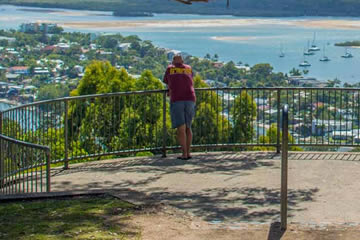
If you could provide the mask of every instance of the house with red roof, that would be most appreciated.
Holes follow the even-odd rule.
[[[56,46],[52,45],[47,45],[49,46],[45,46],[45,47],[41,49],[41,51],[49,53],[53,52],[58,48]]]

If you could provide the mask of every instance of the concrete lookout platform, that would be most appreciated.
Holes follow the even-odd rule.
[[[259,223],[267,224],[280,220],[280,155],[272,152],[210,152],[208,153],[195,153],[191,160],[178,160],[176,155],[170,155],[166,158],[151,157],[124,158],[70,165],[70,170],[52,169],[52,192],[63,191],[87,191],[92,190],[110,191],[121,198],[138,203],[153,202],[167,204],[214,224]],[[360,154],[352,153],[291,152],[289,158],[288,223],[311,224],[343,224],[356,225],[360,224],[360,205],[358,201],[360,194]],[[126,199],[124,192],[131,192],[131,199]]]

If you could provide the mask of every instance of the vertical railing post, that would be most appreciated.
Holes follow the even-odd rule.
[[[279,153],[280,153],[280,147],[281,149],[280,140],[280,130],[281,122],[280,124],[281,118],[281,112],[280,114],[281,108],[281,103],[280,105],[281,97],[281,91],[279,88],[277,91],[277,143],[276,152]]]
[[[4,155],[3,142],[1,138],[0,140],[0,189],[2,189],[4,185],[4,165],[5,157],[2,156]],[[0,134],[2,134],[3,120],[3,114],[4,113],[0,112]],[[1,190],[0,193],[2,192]]]
[[[64,130],[65,144],[64,148],[65,152],[64,167],[65,171],[67,169],[69,169],[69,165],[68,150],[68,100],[65,100],[65,119]]]
[[[0,112],[0,134],[2,134],[3,122],[3,114],[4,113]]]
[[[166,119],[166,99],[167,91],[164,91],[163,94],[163,137],[162,156],[164,159],[166,156],[166,146],[167,136]]]
[[[280,210],[281,216],[281,229],[285,230],[287,227],[287,203],[288,181],[288,105],[285,105],[283,109],[282,130],[282,144],[281,171],[281,212]]]
[[[0,193],[3,193],[4,183],[5,182],[4,179],[5,173],[4,175],[5,169],[4,170],[5,163],[4,165],[5,157],[5,148],[4,143],[2,138],[0,138]]]
[[[49,148],[46,152],[46,191],[49,192],[51,191],[51,163],[50,165],[51,161],[51,155],[50,150]]]

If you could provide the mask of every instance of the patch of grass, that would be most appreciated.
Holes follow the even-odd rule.
[[[140,239],[140,231],[132,228],[126,224],[126,219],[131,216],[135,206],[117,199],[107,196],[103,197],[90,197],[72,198],[56,200],[47,200],[25,201],[0,204],[0,239],[40,240],[47,239],[55,240],[60,239],[128,239]]]

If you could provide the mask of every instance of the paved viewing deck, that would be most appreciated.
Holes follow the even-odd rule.
[[[166,204],[185,211],[212,223],[232,224],[244,222],[257,223],[268,223],[279,220],[280,214],[280,155],[273,152],[211,152],[207,153],[195,153],[192,159],[186,161],[176,159],[177,155],[169,155],[166,159],[158,156],[149,157],[124,158],[71,165],[69,170],[52,169],[52,191],[103,190],[116,192],[126,200],[126,193],[134,193],[130,200],[137,202],[145,202],[149,201]],[[360,162],[360,154],[355,153],[313,152],[291,152],[289,156],[289,189],[288,193],[289,207],[289,223],[312,224],[360,224],[360,206],[357,201],[360,194],[359,182]]]

